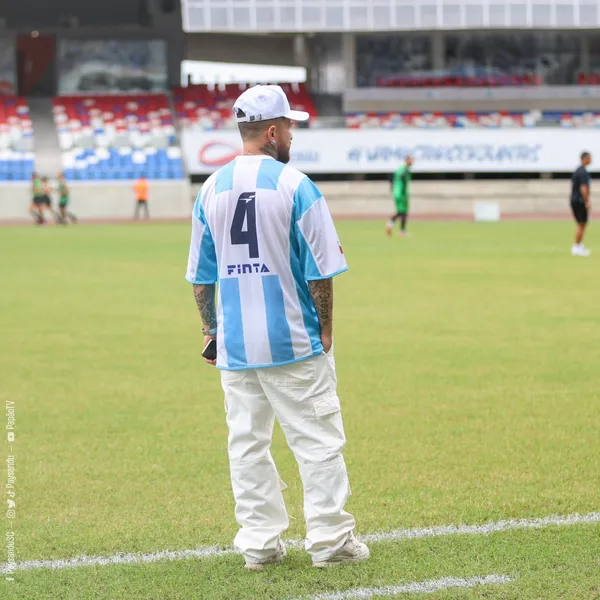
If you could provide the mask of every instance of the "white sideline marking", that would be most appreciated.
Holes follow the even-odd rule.
[[[110,556],[81,556],[70,559],[36,560],[17,563],[11,566],[7,563],[0,564],[0,573],[47,568],[52,569],[60,569],[101,565],[150,563],[164,560],[176,561],[191,558],[210,558],[234,553],[234,549],[220,549],[216,547],[202,547],[197,549],[176,551],[161,551],[153,553],[120,553]]]
[[[600,522],[600,513],[596,512],[583,515],[577,513],[565,516],[556,516],[528,519],[503,520],[495,522],[490,522],[480,525],[453,525],[390,531],[359,536],[361,541],[368,543],[386,541],[400,541],[409,539],[433,537],[449,535],[480,535],[516,529],[539,529],[551,526],[566,526]]]
[[[388,586],[377,588],[361,588],[338,592],[319,594],[301,598],[296,600],[336,600],[367,599],[379,596],[387,596],[396,595],[402,593],[432,593],[440,590],[454,588],[472,588],[480,585],[499,584],[506,584],[512,582],[513,578],[506,576],[495,574],[481,577],[463,578],[445,577],[440,579],[393,586]]]
[[[404,529],[358,536],[361,541],[368,543],[375,543],[385,541],[398,541],[452,535],[482,535],[516,529],[539,529],[551,526],[567,526],[600,522],[600,511],[584,515],[576,514],[529,519],[504,520],[478,525],[452,525],[423,528]],[[0,573],[46,568],[57,569],[98,565],[151,563],[163,560],[179,560],[191,558],[210,558],[234,553],[234,549],[223,549],[214,546],[176,551],[161,551],[153,553],[120,553],[110,556],[82,556],[69,559],[41,560],[26,561],[12,564],[6,563],[0,564]],[[290,547],[302,548],[304,543],[302,540],[290,540],[285,543]]]

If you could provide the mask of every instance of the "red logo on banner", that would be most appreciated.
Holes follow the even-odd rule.
[[[209,141],[200,148],[198,156],[199,162],[203,165],[211,167],[219,167],[224,166],[241,153],[239,147],[229,143],[220,141]]]

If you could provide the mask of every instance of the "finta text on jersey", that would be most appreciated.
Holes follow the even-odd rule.
[[[267,266],[263,263],[245,263],[247,264],[227,265],[228,275],[239,274],[237,275],[256,273],[271,273]]]

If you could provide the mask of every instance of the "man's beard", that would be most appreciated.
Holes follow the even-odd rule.
[[[290,148],[288,147],[286,148],[277,148],[277,160],[282,163],[285,164],[289,163],[290,159]]]

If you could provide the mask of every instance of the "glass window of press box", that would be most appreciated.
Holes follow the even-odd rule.
[[[59,70],[59,94],[141,92],[159,92],[167,90],[167,64],[166,43],[161,40],[60,40],[58,58]]]
[[[492,85],[568,85],[582,83],[582,77],[587,73],[600,72],[600,33],[560,31],[478,32],[450,31],[442,33],[441,55],[435,60],[431,34],[370,34],[357,36],[356,53],[357,83],[358,87],[405,85],[407,81],[435,77],[437,85],[466,85],[466,81],[473,85]]]
[[[323,3],[316,0],[182,0],[182,12],[185,31],[247,30],[270,31],[354,31],[411,30],[488,28],[536,28],[571,27],[592,28],[600,26],[600,0],[353,0],[327,0]]]

